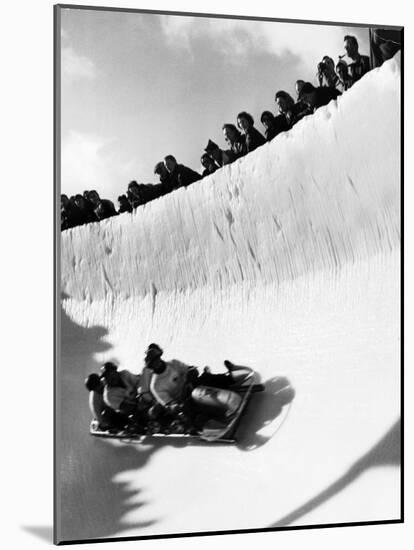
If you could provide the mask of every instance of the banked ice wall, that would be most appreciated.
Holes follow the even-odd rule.
[[[87,324],[88,303],[105,302],[105,315],[111,315],[111,303],[124,299],[148,299],[153,313],[160,295],[198,291],[207,286],[210,294],[234,287],[276,284],[322,270],[340,270],[345,264],[388,253],[399,246],[400,114],[400,61],[398,56],[367,75],[343,96],[300,122],[292,129],[245,157],[197,183],[139,208],[136,212],[63,232],[61,244],[61,269],[62,291],[67,310],[80,313]]]

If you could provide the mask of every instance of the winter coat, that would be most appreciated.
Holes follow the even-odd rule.
[[[255,127],[250,127],[246,132],[245,137],[246,151],[248,153],[254,150],[258,147],[267,142],[265,138]]]
[[[352,80],[352,83],[355,83],[357,81],[365,74],[370,70],[370,60],[368,56],[363,55],[359,55],[357,59],[348,65],[348,71]]]
[[[177,165],[172,173],[170,173],[170,184],[172,189],[176,189],[181,187],[185,187],[201,179],[201,175],[188,167],[181,164],[177,164]]]
[[[315,111],[322,106],[327,105],[332,99],[336,99],[341,94],[338,90],[334,88],[324,87],[319,87],[315,89],[316,99],[315,104],[313,110]]]
[[[225,155],[229,158],[229,163],[233,162],[239,158],[247,154],[246,140],[244,135],[240,135],[238,139],[230,145],[230,149],[224,151]]]
[[[112,201],[103,198],[95,209],[95,213],[98,219],[101,220],[108,218],[117,214],[116,210]]]

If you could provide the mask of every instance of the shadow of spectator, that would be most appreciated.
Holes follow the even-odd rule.
[[[399,466],[401,462],[401,424],[399,419],[388,431],[378,443],[350,467],[348,471],[336,481],[329,486],[320,493],[298,508],[268,527],[274,528],[287,526],[298,520],[326,502],[326,501],[335,496],[353,482],[362,474],[371,468],[387,466]]]
[[[289,381],[286,377],[275,377],[264,383],[265,391],[253,394],[241,422],[237,432],[238,448],[242,450],[253,450],[263,445],[270,440],[280,427],[286,415],[287,414],[283,414],[295,396],[295,392]],[[268,434],[263,434],[257,433],[266,426],[271,428]]]
[[[106,328],[98,326],[83,328],[72,321],[62,309],[61,316],[61,362],[60,366],[61,378],[58,408],[59,413],[56,420],[57,434],[56,442],[57,446],[56,476],[60,493],[57,497],[57,510],[60,520],[59,539],[63,541],[93,539],[113,536],[127,528],[136,529],[152,525],[156,520],[126,524],[122,518],[129,512],[144,507],[145,501],[137,502],[137,490],[132,490],[124,483],[114,481],[115,476],[124,471],[139,470],[148,460],[157,447],[153,446],[139,447],[95,439],[89,433],[90,415],[87,392],[84,386],[84,380],[87,374],[98,371],[100,364],[94,358],[95,353],[109,350],[112,346],[103,340],[107,334]]]

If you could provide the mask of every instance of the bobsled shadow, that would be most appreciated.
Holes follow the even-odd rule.
[[[286,377],[279,376],[271,379],[264,383],[265,391],[253,394],[242,419],[236,434],[237,440],[237,447],[242,450],[249,451],[259,448],[270,440],[280,428],[288,412],[288,407],[294,398],[295,392],[289,381]],[[260,434],[259,431],[268,426],[268,434]]]

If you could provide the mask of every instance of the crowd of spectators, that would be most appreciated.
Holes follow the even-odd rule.
[[[119,196],[117,209],[108,199],[101,199],[96,190],[87,191],[69,198],[65,195],[61,195],[61,230],[100,220],[126,212],[131,212],[138,207],[181,187],[185,187],[213,173],[225,165],[229,164],[253,151],[282,132],[289,130],[300,120],[336,98],[347,90],[366,73],[370,70],[370,57],[360,54],[356,37],[348,35],[344,38],[344,48],[346,53],[340,56],[337,63],[329,56],[325,56],[317,66],[317,85],[297,79],[295,87],[297,96],[296,100],[284,90],[276,91],[275,98],[277,116],[267,109],[262,114],[260,120],[264,130],[263,134],[256,128],[252,115],[246,112],[241,112],[237,115],[236,124],[227,123],[222,126],[223,135],[227,145],[227,149],[221,149],[216,143],[209,139],[200,160],[203,170],[201,174],[178,162],[173,155],[168,155],[154,166],[154,174],[160,179],[158,184],[145,184],[130,181],[126,193]],[[344,61],[345,55],[350,59],[351,63]]]

